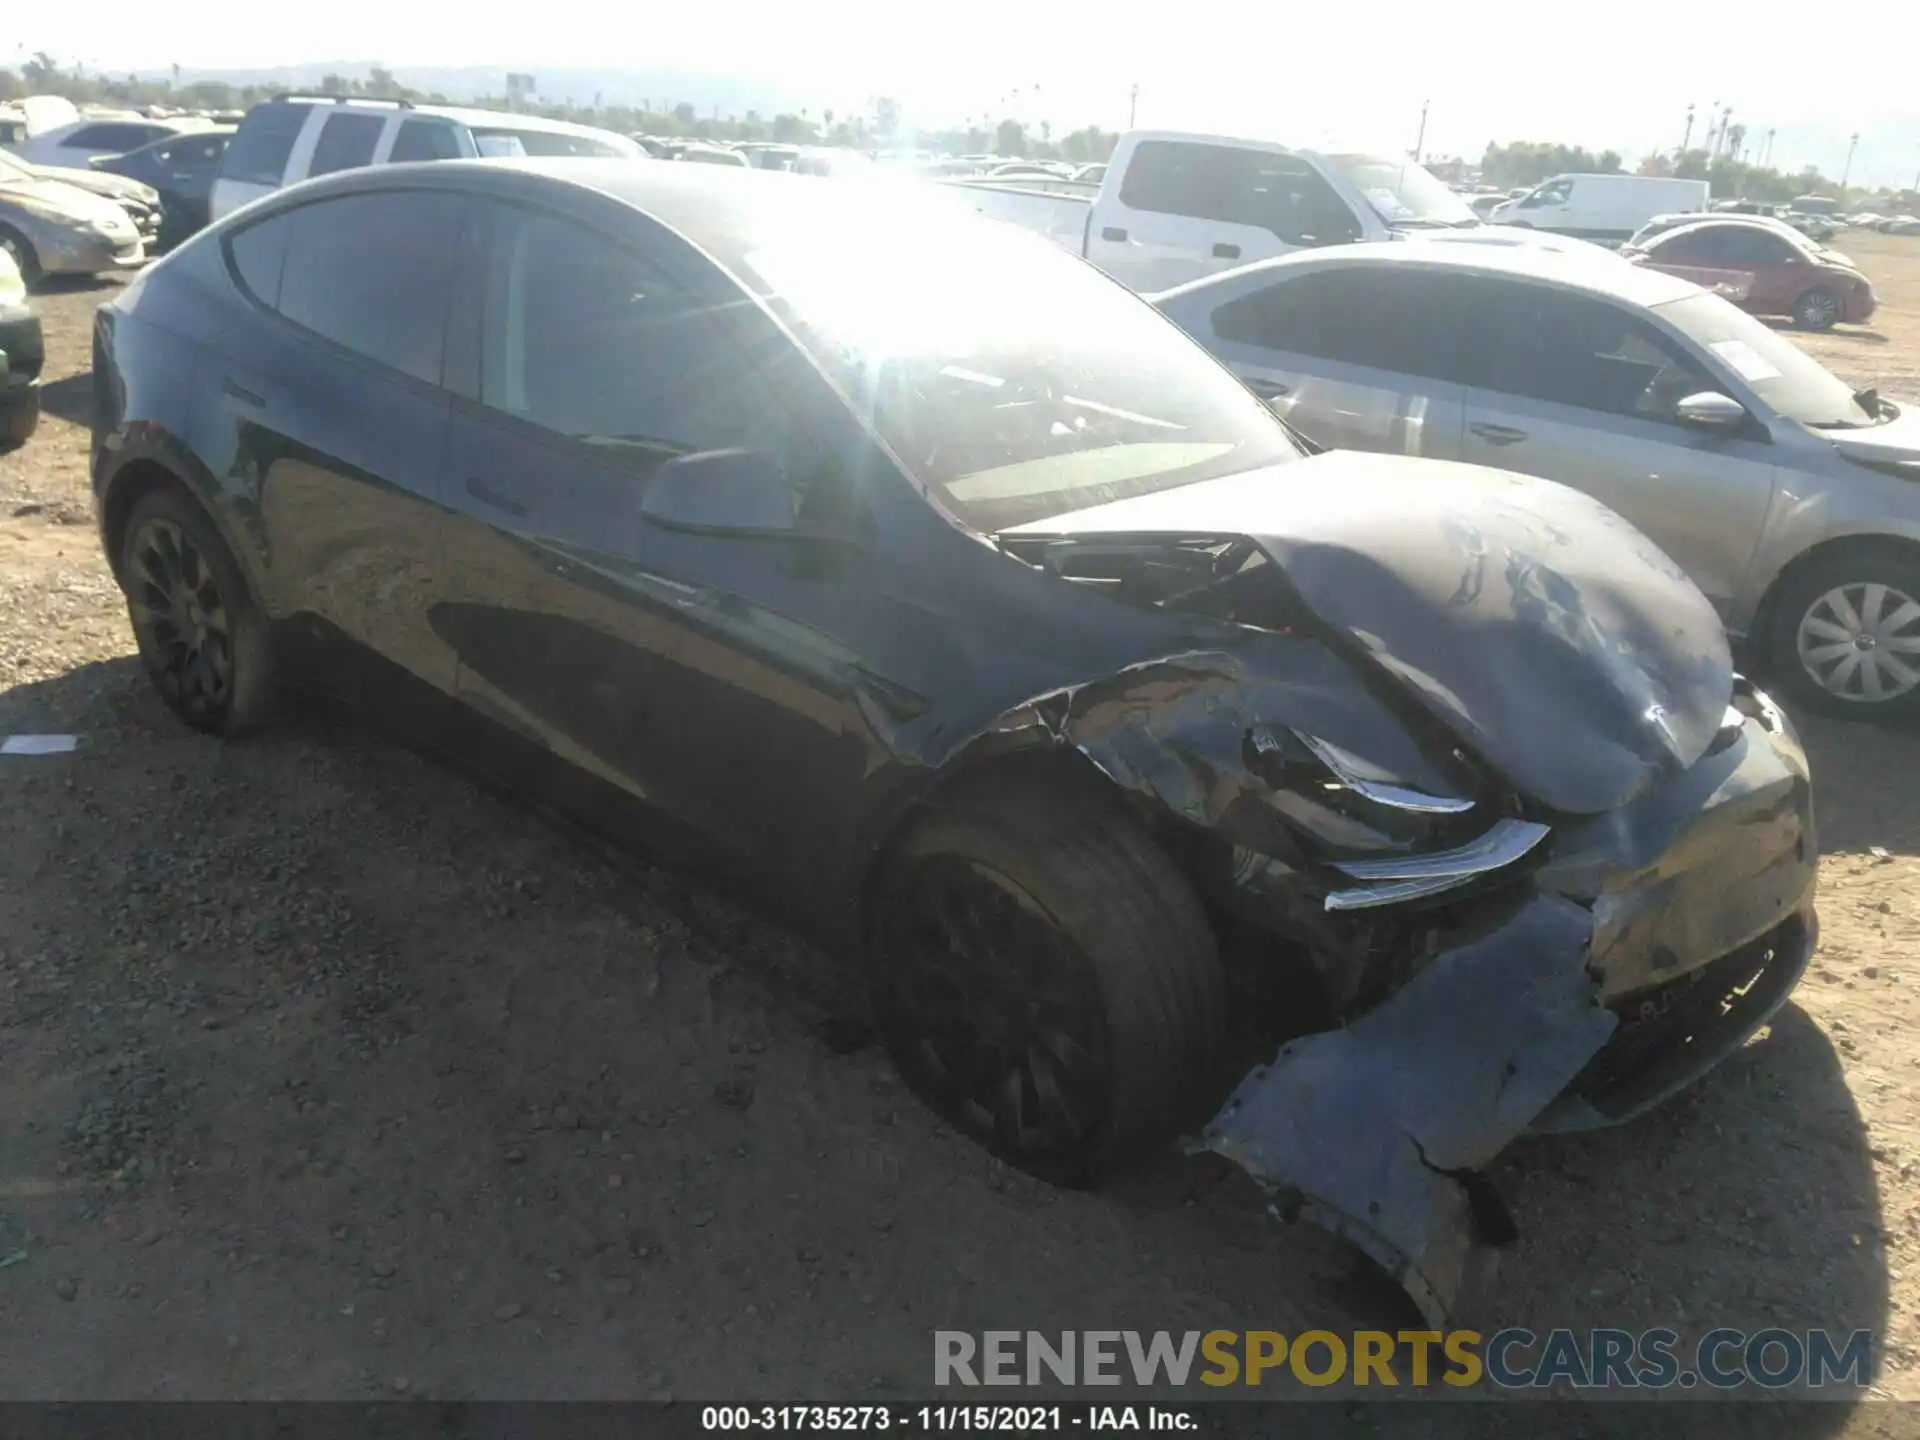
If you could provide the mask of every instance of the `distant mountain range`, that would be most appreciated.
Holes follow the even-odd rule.
[[[868,111],[878,86],[865,90],[844,84],[803,90],[786,79],[665,67],[646,68],[534,68],[537,98],[551,102],[649,105],[660,111],[685,101],[703,116],[810,112],[815,118],[831,107],[844,116]],[[1920,170],[1920,116],[1864,115],[1850,125],[1786,124],[1774,127],[1770,164],[1793,173],[1811,164],[1836,181],[1846,167],[1850,134],[1859,133],[1850,176],[1854,185],[1912,187]],[[400,84],[460,101],[504,94],[508,65],[494,66],[388,66]],[[314,87],[328,73],[366,78],[374,61],[327,61],[251,69],[182,69],[181,83],[209,80],[297,89]],[[1620,150],[1630,166],[1651,148],[1673,148],[1682,136],[1650,134],[1638,114],[1617,134],[1583,135],[1536,134],[1523,117],[1485,138],[1498,141],[1545,140]],[[917,76],[909,94],[901,94],[912,120],[931,126],[949,126],[977,108],[977,89],[955,81],[930,87]],[[1746,158],[1757,161],[1766,142],[1766,121],[1738,115],[1748,126]],[[1155,113],[1153,124],[1178,128],[1180,106],[1169,95]],[[1055,134],[1088,122],[1092,115],[1052,114]],[[1696,145],[1704,139],[1705,115],[1692,136]],[[142,70],[143,78],[165,78],[166,70]]]

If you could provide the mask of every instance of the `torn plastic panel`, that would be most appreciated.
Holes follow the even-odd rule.
[[[1537,894],[1483,934],[1435,956],[1393,995],[1346,1027],[1288,1041],[1270,1063],[1249,1073],[1202,1135],[1203,1144],[1243,1167],[1268,1189],[1282,1218],[1308,1218],[1356,1244],[1401,1283],[1431,1324],[1440,1327],[1475,1269],[1497,1217],[1484,1212],[1492,1197],[1476,1174],[1539,1115],[1604,1046],[1616,1026],[1584,964],[1592,917],[1575,902]]]

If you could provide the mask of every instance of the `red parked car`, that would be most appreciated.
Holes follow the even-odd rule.
[[[1864,323],[1878,304],[1868,279],[1842,255],[1773,228],[1736,220],[1712,220],[1685,225],[1655,237],[1643,247],[1625,247],[1621,253],[1635,263],[1666,272],[1710,288],[1751,313],[1791,317],[1804,328],[1824,331],[1841,322]]]

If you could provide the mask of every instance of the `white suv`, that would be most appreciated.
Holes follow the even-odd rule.
[[[367,165],[462,158],[530,156],[613,156],[645,159],[647,154],[630,139],[602,129],[525,114],[324,95],[286,95],[254,105],[245,115],[227,150],[209,202],[214,221],[258,197],[311,177]]]

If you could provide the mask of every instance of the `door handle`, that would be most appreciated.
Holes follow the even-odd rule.
[[[265,397],[243,386],[230,376],[224,376],[222,382],[222,388],[225,394],[245,404],[264,409],[267,403]]]
[[[1241,255],[1241,249],[1240,245],[1224,242],[1218,242],[1212,246],[1212,255],[1217,258],[1230,259],[1238,259]]]
[[[517,518],[525,517],[529,512],[525,504],[493,488],[477,477],[468,477],[464,486],[470,495],[488,505]]]
[[[1103,240],[1114,242],[1125,242],[1128,238],[1128,232],[1123,227],[1104,227],[1100,235]]]
[[[1262,377],[1252,377],[1245,381],[1247,387],[1265,401],[1284,397],[1291,393],[1291,386],[1283,382]]]
[[[1489,443],[1498,446],[1510,445],[1527,439],[1529,435],[1525,431],[1511,427],[1485,422],[1473,422],[1468,427],[1472,432]]]

